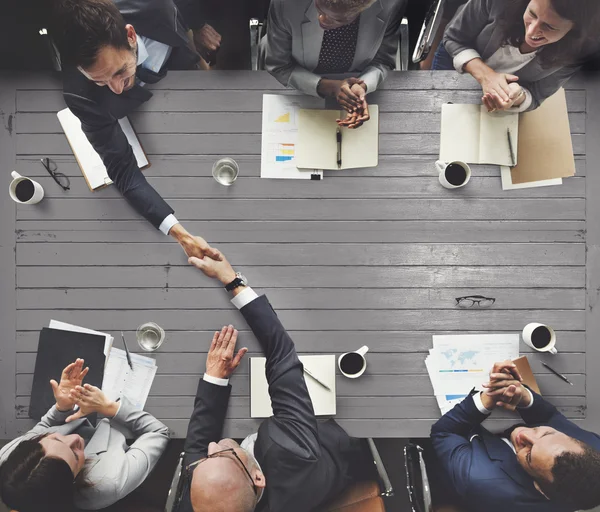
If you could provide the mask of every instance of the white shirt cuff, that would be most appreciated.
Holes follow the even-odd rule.
[[[484,414],[488,415],[492,413],[492,411],[484,407],[481,397],[481,393],[476,393],[473,397],[474,402],[478,410],[483,414]]]
[[[509,112],[514,112],[518,113],[526,111],[531,105],[533,101],[533,98],[531,93],[528,89],[524,88],[522,88],[525,94],[525,99],[519,106],[508,109]]]
[[[176,217],[172,214],[170,214],[163,220],[158,229],[166,235],[168,235],[170,230],[175,224],[179,223],[179,222]]]
[[[221,386],[227,386],[229,382],[229,379],[227,379],[219,378],[208,375],[204,372],[203,380],[216,385]]]
[[[465,73],[464,66],[470,61],[477,58],[481,58],[481,56],[476,50],[472,49],[467,49],[457,54],[453,59],[453,64],[456,70],[460,73]]]
[[[231,303],[238,309],[241,309],[248,304],[257,298],[258,296],[251,287],[246,287],[243,291],[231,299]]]
[[[523,387],[523,389],[527,391],[529,393],[531,400],[530,399],[530,404],[527,406],[521,407],[517,407],[520,409],[528,409],[532,407],[534,401],[534,397],[530,390],[527,388]]]

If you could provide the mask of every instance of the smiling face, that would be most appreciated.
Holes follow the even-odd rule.
[[[319,14],[318,18],[320,26],[325,30],[335,29],[352,23],[360,14],[363,11],[370,6],[373,2],[369,0],[365,0],[362,4],[352,9],[348,9],[341,6],[335,6],[329,5],[323,0],[315,0],[315,6]]]
[[[557,42],[566,36],[574,27],[574,22],[561,17],[554,11],[550,0],[532,0],[528,5],[525,11],[523,18],[525,26],[525,43],[534,49]]]
[[[118,49],[112,46],[105,46],[100,49],[94,64],[84,69],[80,67],[78,68],[82,74],[99,86],[107,86],[114,94],[119,94],[132,88],[135,84],[135,76],[137,65],[137,42],[136,33],[132,25],[126,25],[127,37],[130,45],[130,49]]]
[[[566,452],[580,453],[584,451],[576,440],[550,427],[543,426],[534,428],[522,427],[517,428],[510,434],[510,439],[516,451],[517,460],[526,472],[535,479],[542,479],[548,481],[553,481],[552,470],[556,457]]]
[[[46,457],[51,457],[63,460],[69,465],[73,473],[74,477],[81,471],[85,463],[84,444],[83,438],[77,434],[65,435],[55,433],[47,436],[39,441],[44,449]]]

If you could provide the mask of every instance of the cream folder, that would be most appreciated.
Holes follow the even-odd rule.
[[[458,161],[473,164],[490,164],[512,166],[517,162],[512,162],[511,151],[508,141],[508,130],[510,130],[514,154],[517,158],[519,115],[514,113],[500,113],[490,114],[483,105],[469,104],[443,104],[442,109],[440,153],[440,160],[445,162]]]
[[[330,416],[336,414],[335,361],[335,355],[303,355],[298,357],[303,364],[315,377],[328,386],[330,391],[314,380],[311,376],[304,373],[304,377],[316,416]],[[273,415],[265,370],[266,357],[253,357],[249,359],[250,363],[250,416],[254,418],[265,418]]]
[[[336,120],[345,117],[345,111],[333,110],[318,110],[300,109],[298,115],[298,141],[296,151],[296,166],[301,169],[316,169],[329,170],[374,167],[378,165],[379,111],[377,105],[369,105],[370,119],[359,128],[351,129],[344,127],[340,128],[342,139],[342,165],[338,168],[337,159],[337,125]]]

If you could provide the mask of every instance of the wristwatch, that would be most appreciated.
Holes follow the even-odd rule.
[[[238,272],[234,275],[236,275],[235,279],[225,286],[226,291],[232,291],[236,288],[240,287],[241,286],[247,286],[248,282],[247,278],[242,274]]]

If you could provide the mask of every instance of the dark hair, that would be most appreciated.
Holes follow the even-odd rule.
[[[80,66],[84,69],[94,64],[99,51],[106,46],[111,46],[117,49],[131,49],[127,38],[126,23],[123,17],[112,0],[58,0],[53,13],[52,34],[60,53],[63,64],[69,66]]]
[[[46,457],[43,446],[39,442],[45,435],[23,441],[17,445],[0,468],[0,495],[3,501],[7,506],[20,512],[71,512],[74,507],[73,503],[74,493],[77,488],[90,486],[85,480],[82,470],[75,481],[71,468],[64,460],[52,457]]]
[[[600,479],[600,452],[589,445],[580,441],[576,441],[583,451],[579,453],[575,452],[565,452],[556,457],[552,471],[552,482],[541,480],[537,480],[539,486],[548,498],[578,510],[587,510],[600,505],[600,487],[598,483]]]
[[[593,37],[599,18],[600,9],[598,0],[549,0],[553,10],[562,18],[572,21],[575,25],[564,38],[554,43],[544,46],[539,53],[539,62],[543,68],[547,68],[581,64],[597,47]],[[503,39],[505,44],[518,47],[524,42],[525,32],[523,16],[531,0],[505,0],[506,6],[497,21],[503,31]]]

